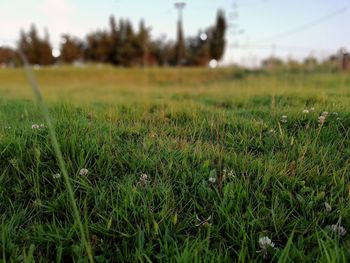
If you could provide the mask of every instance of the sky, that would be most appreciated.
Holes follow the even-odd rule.
[[[255,66],[263,59],[272,55],[300,60],[310,55],[323,59],[332,54],[342,47],[350,48],[350,37],[349,33],[350,23],[350,0],[187,0],[183,15],[184,32],[186,36],[194,36],[202,29],[214,24],[217,10],[222,8],[225,12],[230,26],[227,32],[227,49],[222,63],[236,63],[251,66]],[[114,15],[117,19],[122,18],[129,18],[136,29],[142,18],[151,29],[152,38],[166,37],[168,39],[175,39],[176,29],[177,13],[172,0],[40,0],[0,0],[0,45],[13,45],[19,37],[20,29],[28,30],[31,24],[35,24],[42,35],[46,28],[49,32],[51,41],[54,47],[58,47],[63,33],[67,33],[82,38],[89,32],[100,29],[107,28],[110,15]]]

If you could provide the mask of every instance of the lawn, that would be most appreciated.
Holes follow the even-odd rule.
[[[87,247],[91,247],[93,258],[96,262],[294,262],[348,262],[350,258],[350,209],[350,74],[333,73],[248,72],[237,69],[126,69],[101,66],[91,66],[86,68],[59,67],[34,70],[47,104],[74,194],[79,216],[75,215],[64,175],[53,147],[49,128],[40,105],[36,102],[22,69],[0,69],[0,262],[88,262]],[[83,235],[79,224],[79,217],[82,223]],[[85,235],[88,246],[82,241]]]

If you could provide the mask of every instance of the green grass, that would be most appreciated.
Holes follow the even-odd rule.
[[[347,262],[350,258],[350,244],[349,233],[342,237],[332,232],[329,227],[341,220],[341,225],[350,232],[350,76],[341,74],[284,74],[248,73],[226,69],[215,71],[200,69],[115,69],[108,67],[90,67],[85,69],[63,68],[35,70],[47,102],[71,181],[85,232],[91,245],[96,262],[230,262],[234,261],[315,262]],[[42,112],[34,100],[22,70],[1,69],[0,77],[0,262],[14,262],[87,261],[87,255],[72,209],[64,178],[53,178],[54,174],[61,173]],[[259,252],[259,237],[268,236],[275,244],[275,249],[269,249],[266,260]],[[318,118],[325,111],[330,112],[324,124],[319,127]],[[208,225],[198,226],[197,216],[202,219],[211,218]],[[81,176],[78,171],[85,166],[89,171],[86,176]],[[139,181],[142,174],[148,174],[148,181],[143,183]],[[32,129],[32,124],[45,124],[46,128]],[[281,115],[288,115],[287,123],[280,123]],[[313,112],[302,114],[303,109],[315,107]],[[209,183],[209,177],[216,177],[216,183]],[[327,212],[325,203],[330,204],[332,210]]]

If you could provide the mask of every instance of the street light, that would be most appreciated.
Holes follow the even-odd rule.
[[[178,14],[179,12],[178,17],[179,21],[182,22],[182,12],[186,5],[186,3],[184,2],[176,2],[174,5],[177,10],[178,8]]]

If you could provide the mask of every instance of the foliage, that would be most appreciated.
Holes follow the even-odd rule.
[[[62,62],[67,63],[72,63],[83,59],[84,45],[81,41],[68,35],[63,35],[63,42],[62,42],[60,50],[61,50],[61,54],[60,58]]]
[[[225,16],[224,11],[220,10],[219,10],[217,14],[217,19],[215,27],[213,28],[212,29],[210,36],[210,52],[211,58],[219,61],[222,57],[224,53],[225,47],[225,34],[227,25],[226,24]]]
[[[54,59],[52,55],[52,48],[49,39],[48,32],[46,32],[44,38],[40,38],[34,25],[32,25],[28,33],[21,31],[20,38],[18,45],[18,47],[26,56],[30,64],[43,65],[50,65],[54,63]]]

